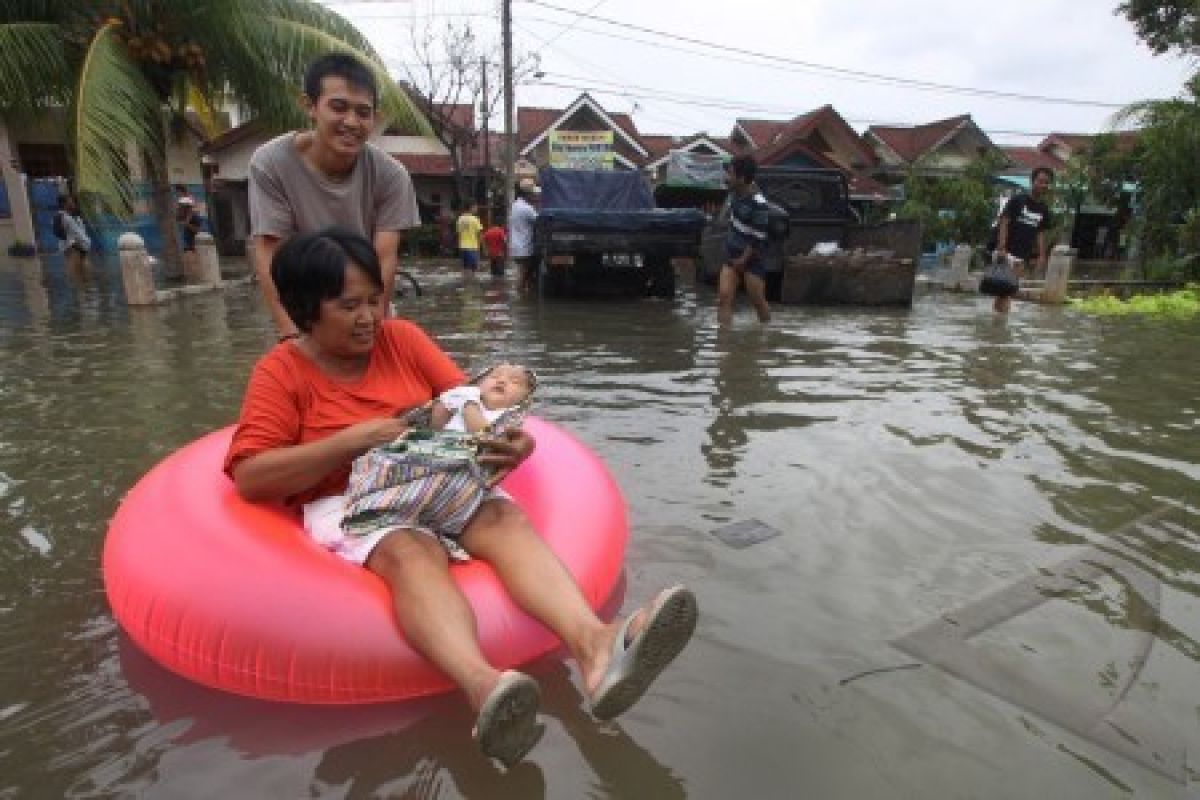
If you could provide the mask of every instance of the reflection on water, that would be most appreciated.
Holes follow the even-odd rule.
[[[628,500],[633,524],[626,609],[666,582],[683,579],[696,586],[704,613],[696,641],[645,701],[617,725],[593,724],[573,673],[553,657],[531,667],[545,687],[548,734],[528,765],[504,775],[477,756],[467,736],[470,718],[456,698],[362,709],[295,709],[216,695],[164,673],[124,641],[108,614],[98,570],[104,528],[122,493],[167,452],[234,417],[248,371],[273,338],[252,288],[193,296],[150,310],[124,307],[116,264],[96,259],[80,269],[51,259],[0,264],[0,797],[123,796],[713,797],[1106,796],[1127,790],[1148,797],[1175,796],[1186,788],[1055,722],[1046,707],[1030,708],[937,668],[884,670],[913,660],[888,642],[1089,551],[1119,558],[1156,585],[1154,603],[1119,570],[1090,578],[981,631],[967,643],[1057,702],[1108,703],[1153,722],[1145,737],[1195,752],[1200,745],[1200,490],[1200,388],[1194,367],[1200,322],[1089,319],[1064,310],[1024,306],[1002,319],[974,296],[924,295],[911,311],[782,308],[766,329],[744,320],[718,330],[709,291],[685,286],[675,302],[538,302],[519,296],[509,281],[463,280],[457,267],[418,273],[426,295],[399,301],[467,368],[502,358],[526,361],[542,375],[538,413],[569,428],[608,461]],[[709,531],[753,517],[783,534],[746,550],[728,550]]]

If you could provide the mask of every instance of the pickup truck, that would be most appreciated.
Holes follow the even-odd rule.
[[[648,186],[640,173],[602,170],[545,169],[540,172],[542,207],[535,226],[535,246],[539,261],[539,290],[545,296],[585,293],[617,293],[636,296],[674,297],[675,291],[674,257],[697,257],[706,215],[695,209],[657,209]]]
[[[769,203],[769,226],[772,231],[766,254],[768,299],[778,300],[780,296],[784,261],[789,256],[808,253],[817,242],[835,242],[845,247],[849,230],[855,219],[850,207],[848,187],[843,172],[831,169],[774,166],[759,167],[756,182]],[[725,242],[729,227],[730,206],[728,199],[703,231],[701,246],[700,276],[705,282],[715,283],[725,259]]]

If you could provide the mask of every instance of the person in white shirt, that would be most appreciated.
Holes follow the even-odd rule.
[[[92,244],[84,223],[79,213],[78,204],[73,196],[67,196],[59,198],[59,209],[57,213],[60,218],[60,224],[55,228],[61,228],[64,255],[70,265],[83,265],[91,248]]]
[[[532,179],[526,178],[518,182],[517,195],[510,212],[508,227],[509,251],[512,258],[520,268],[519,287],[525,291],[536,289],[537,279],[537,260],[534,247],[534,228],[537,217],[537,212],[531,202],[540,194],[541,190]]]

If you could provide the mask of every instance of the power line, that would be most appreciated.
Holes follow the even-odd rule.
[[[548,47],[577,26],[584,17],[582,14],[569,24],[565,26],[556,34],[550,38],[544,39],[540,42],[540,46],[544,47]],[[589,14],[594,11],[607,0],[598,0],[583,14]]]
[[[769,62],[794,66],[829,74],[838,77],[853,79],[925,91],[934,91],[1023,101],[1116,109],[1122,108],[1124,104],[1118,104],[1071,98],[1064,98],[952,85],[844,68],[759,52],[680,35],[610,19],[597,15],[566,8],[540,0],[522,0],[525,4],[545,8],[556,12],[572,14],[608,25],[668,39],[713,49],[721,52],[752,56]],[[651,44],[643,40],[629,39],[630,41]],[[587,29],[580,30],[596,33]]]
[[[654,93],[652,89],[648,92],[628,91],[632,87],[617,85],[617,88],[608,89],[596,86],[594,81],[590,84],[573,84],[548,81],[539,81],[539,86],[631,98],[638,98],[673,104],[697,106],[722,110],[761,113],[788,113],[775,108],[742,104],[735,102],[711,99],[706,100],[691,96],[681,99],[665,94]],[[886,127],[913,127],[922,123],[888,121],[853,118],[845,118],[848,123]],[[1049,132],[1037,132],[994,129],[980,129],[989,134],[1031,137],[1045,137]],[[601,85],[609,83],[601,81]]]
[[[575,54],[567,52],[562,47],[552,46],[550,48],[567,59],[585,68],[596,72],[605,73],[617,79],[617,81],[608,83],[619,86],[624,79],[608,68],[591,62]],[[668,115],[658,114],[662,118],[670,120],[673,124],[678,125],[681,129],[685,129],[695,124],[695,117],[689,122],[682,121],[679,117]],[[516,27],[528,32],[527,28],[517,22]]]

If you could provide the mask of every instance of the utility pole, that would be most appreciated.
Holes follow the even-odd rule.
[[[504,155],[505,177],[504,196],[505,200],[504,211],[506,215],[510,212],[513,202],[515,171],[515,155],[513,123],[514,113],[511,17],[511,0],[502,0],[502,31],[504,115]]]
[[[483,140],[484,192],[485,200],[484,209],[485,227],[490,227],[492,220],[492,171],[490,155],[489,105],[487,61],[485,56],[481,56],[482,93],[481,112],[483,119]]]

